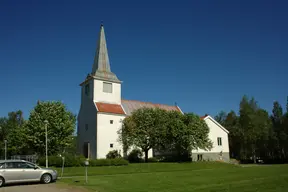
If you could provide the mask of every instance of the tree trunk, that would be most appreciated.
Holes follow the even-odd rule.
[[[254,164],[258,163],[257,162],[256,159],[256,155],[254,153],[253,158]]]
[[[256,150],[254,146],[252,148],[252,152],[254,164],[256,164],[257,163],[256,158]]]
[[[148,150],[143,151],[145,152],[145,163],[148,163]]]
[[[282,153],[281,157],[282,155],[283,159],[286,159],[285,154],[285,150],[283,146],[281,151]]]

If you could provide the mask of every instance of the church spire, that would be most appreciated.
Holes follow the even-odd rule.
[[[97,78],[108,81],[120,82],[116,75],[115,74],[111,72],[109,59],[106,41],[103,22],[101,23],[99,36],[96,53],[95,55],[94,62],[91,75]]]

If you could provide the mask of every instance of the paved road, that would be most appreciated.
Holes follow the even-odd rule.
[[[65,186],[57,186],[57,185],[53,183],[54,184],[37,184],[21,185],[7,186],[0,188],[0,192],[84,192],[87,190],[82,190],[78,188],[76,188]]]

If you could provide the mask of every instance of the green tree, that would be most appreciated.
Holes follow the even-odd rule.
[[[286,113],[288,113],[288,96],[287,96],[286,109]]]
[[[272,128],[272,124],[271,120],[267,111],[263,109],[259,109],[256,111],[255,118],[253,121],[255,129],[254,127],[255,134],[254,132],[255,137],[256,149],[256,155],[259,157],[265,157],[269,155],[269,141],[270,131]],[[255,158],[254,161],[255,163]]]
[[[273,104],[272,114],[269,118],[268,112],[260,108],[254,98],[249,99],[245,94],[240,102],[239,111],[239,115],[238,117],[234,111],[229,112],[226,117],[223,124],[229,131],[229,144],[231,157],[246,160],[252,158],[255,162],[257,157],[270,161],[283,160],[287,159],[288,153],[288,113],[284,114],[281,105],[276,100]],[[220,122],[223,122],[224,112],[221,111],[215,118]],[[287,101],[287,107],[288,105],[288,99]]]
[[[285,131],[284,133],[282,129],[283,127],[283,110],[279,102],[275,101],[273,104],[273,106],[271,118],[273,126],[273,131],[270,138],[273,142],[273,144],[274,145],[270,146],[274,148],[274,153],[273,153],[276,158],[283,158],[283,146],[282,135],[285,135]]]
[[[134,122],[133,121],[132,116],[129,116],[122,120],[122,128],[118,130],[118,140],[121,144],[122,142],[124,158],[127,158],[128,156],[128,152],[129,148],[133,145],[134,133],[133,133],[135,125],[136,126]]]
[[[191,153],[188,152],[192,150],[192,146],[190,146],[190,142],[193,138],[190,138],[190,134],[188,129],[184,122],[184,115],[176,111],[171,111],[169,112],[165,112],[168,114],[168,118],[167,125],[164,127],[165,131],[163,131],[164,135],[161,136],[162,142],[163,144],[161,150],[163,152],[170,152],[171,155],[174,156],[173,159],[179,161],[186,157]]]
[[[209,128],[205,122],[204,120],[200,119],[200,117],[199,116],[194,114],[195,113],[186,113],[184,117],[184,123],[187,127],[187,131],[183,134],[187,134],[189,136],[187,140],[192,148],[193,151],[193,149],[197,149],[210,150],[212,147],[212,143],[208,136],[209,136]]]
[[[249,100],[247,96],[243,96],[243,97],[240,103],[240,109],[239,114],[240,112],[239,122],[240,128],[243,135],[243,144],[241,150],[241,157],[245,159],[252,158],[255,164],[256,162],[256,158],[260,156],[260,152],[263,147],[263,141],[267,142],[267,138],[269,134],[269,130],[271,121],[270,120],[267,112],[259,107],[255,99],[253,98]]]
[[[288,112],[286,112],[283,117],[282,126],[282,133],[280,137],[281,141],[283,145],[282,144],[282,149],[283,159],[286,159],[287,162],[288,152]]]
[[[240,158],[243,159],[248,159],[251,154],[249,154],[249,152],[251,148],[247,146],[249,146],[248,132],[251,128],[252,129],[251,119],[253,118],[252,116],[254,111],[252,109],[249,104],[249,100],[247,96],[245,95],[244,94],[240,103],[239,115],[240,113],[239,120],[239,124],[243,137],[242,146],[240,150]]]
[[[7,122],[7,118],[5,117],[0,117],[0,141],[4,141],[7,137],[8,135]]]
[[[27,142],[30,150],[35,152],[36,154],[43,155],[45,154],[45,121],[48,121],[47,127],[48,139],[48,151],[49,155],[56,155],[63,152],[65,148],[71,145],[74,129],[75,129],[76,117],[74,114],[67,110],[65,105],[60,102],[48,101],[46,102],[38,102],[37,104],[31,112],[25,131],[27,138]]]
[[[0,118],[0,130],[1,146],[4,146],[4,140],[7,140],[7,154],[8,156],[13,155],[19,155],[27,153],[26,148],[26,144],[25,140],[26,138],[24,133],[25,121],[23,117],[23,112],[20,110],[17,111],[10,112],[9,111],[7,119],[6,117]],[[4,149],[1,153],[3,154]]]
[[[145,162],[148,162],[148,152],[149,150],[162,144],[162,140],[161,137],[164,133],[160,131],[165,131],[164,127],[168,119],[167,119],[165,115],[166,111],[156,108],[157,109],[151,108],[140,108],[132,113],[130,117],[126,117],[123,121],[122,125],[122,129],[118,132],[120,137],[119,139],[122,143],[124,147],[124,154],[130,146],[135,146],[141,148],[145,155]]]
[[[72,136],[71,141],[72,142],[69,142],[65,149],[65,153],[67,154],[74,155],[76,155],[74,154],[79,155],[81,154],[77,154],[77,140],[77,136]]]
[[[4,146],[4,140],[7,139],[8,135],[7,122],[7,118],[5,117],[1,117],[0,120],[0,146]],[[3,156],[4,156],[4,147],[1,147],[0,150],[0,155],[1,153],[0,157]]]
[[[230,155],[231,157],[239,159],[240,158],[240,154],[243,142],[243,133],[240,127],[239,126],[239,118],[235,112],[234,111],[230,111],[227,115],[223,125],[229,132],[228,137],[229,141]]]
[[[176,111],[168,111],[169,119],[166,126],[166,131],[163,132],[166,134],[162,137],[163,143],[165,140],[165,146],[164,150],[169,151],[176,155],[176,159],[174,158],[172,159],[179,161],[185,161],[190,160],[191,156],[192,150],[196,149],[200,149],[209,150],[212,148],[212,143],[208,137],[209,129],[206,123],[202,120],[201,120],[199,116],[192,113],[188,113],[184,115]]]
[[[214,118],[217,122],[223,126],[225,123],[226,117],[227,119],[227,115],[224,111],[220,111]]]
[[[204,121],[200,119],[200,117],[192,113],[183,115],[183,114],[177,111],[168,111],[156,108],[157,109],[149,108],[142,108],[133,112],[131,116],[127,117],[123,120],[122,128],[119,132],[119,139],[123,144],[125,149],[131,146],[135,146],[142,149],[145,154],[145,161],[148,162],[148,151],[153,148],[153,149],[163,153],[167,152],[171,154],[176,154],[177,159],[179,160],[190,158],[192,149],[199,149],[197,148],[208,150],[212,148],[212,142],[208,139],[209,129]]]

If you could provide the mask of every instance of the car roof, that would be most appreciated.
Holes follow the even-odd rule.
[[[4,163],[13,162],[27,162],[24,160],[0,160],[0,163]]]

